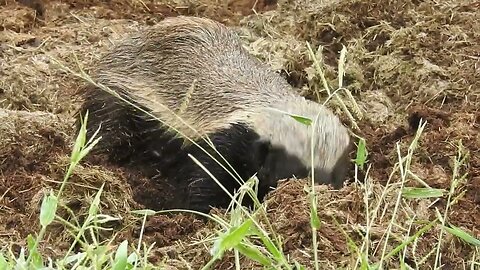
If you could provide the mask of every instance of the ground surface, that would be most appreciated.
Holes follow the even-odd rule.
[[[343,44],[347,49],[347,63],[344,84],[352,93],[362,111],[354,116],[361,130],[353,130],[366,139],[369,152],[371,193],[370,201],[376,202],[397,161],[396,142],[400,141],[404,154],[415,134],[420,119],[427,120],[427,125],[411,164],[411,171],[432,187],[449,189],[453,172],[452,158],[457,154],[459,139],[470,154],[467,164],[461,167],[461,173],[469,173],[457,189],[454,196],[460,195],[450,210],[448,222],[480,238],[480,21],[480,2],[472,0],[439,1],[349,0],[261,1],[245,0],[219,4],[212,0],[125,1],[79,0],[51,1],[23,1],[33,4],[28,7],[11,0],[1,0],[0,5],[0,180],[0,245],[16,248],[24,244],[27,235],[38,230],[38,207],[45,190],[50,187],[58,188],[68,163],[74,137],[75,112],[82,100],[77,93],[83,82],[62,70],[52,58],[75,70],[81,66],[86,71],[105,50],[120,37],[169,16],[181,14],[206,16],[236,27],[251,52],[270,64],[308,97],[315,98],[315,91],[322,85],[315,73],[304,42],[309,41],[314,49],[322,44],[327,77],[332,86],[336,87],[338,57]],[[161,195],[155,186],[135,173],[112,166],[95,157],[91,157],[75,173],[65,193],[64,203],[78,214],[85,213],[96,190],[105,182],[102,212],[123,218],[116,227],[117,239],[137,239],[141,222],[129,211],[135,209],[161,207]],[[333,220],[334,216],[350,236],[361,243],[361,228],[366,222],[363,192],[358,184],[350,184],[338,192],[319,186],[319,209],[322,226],[319,232],[319,254],[325,268],[349,265],[352,257],[348,251],[345,237]],[[148,220],[144,236],[148,243],[156,243],[151,259],[181,269],[191,266],[195,270],[209,260],[208,250],[211,245],[194,242],[215,233],[213,225],[184,214],[169,216],[155,216]],[[284,252],[307,266],[311,261],[311,234],[306,197],[303,190],[304,182],[287,182],[269,196],[268,215],[276,232],[283,238]],[[443,213],[445,197],[437,201],[428,199],[403,201],[393,231],[402,233],[410,226],[403,221],[414,214],[423,220],[435,219],[435,207]],[[475,248],[447,234],[442,247],[444,269],[458,269],[472,259]],[[69,247],[70,236],[59,225],[48,230],[43,249],[54,257]],[[393,192],[381,200],[384,210],[371,233],[372,243],[379,244],[391,216],[390,210],[396,198]],[[407,257],[414,266],[414,257],[426,256],[435,246],[440,229],[436,228],[426,233],[416,244],[414,255],[409,248]],[[216,269],[229,269],[234,261],[230,254],[216,265]],[[433,260],[430,255],[418,269],[431,269]],[[354,127],[348,118],[342,115],[347,126]],[[418,182],[410,180],[408,186],[418,186]],[[399,182],[398,172],[390,181]],[[379,256],[374,244],[371,253]]]

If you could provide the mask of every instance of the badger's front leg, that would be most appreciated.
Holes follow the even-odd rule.
[[[224,208],[228,206],[228,203],[230,198],[211,177],[207,176],[207,177],[198,178],[193,180],[188,184],[187,189],[187,197],[186,199],[187,203],[186,207],[189,209],[205,213],[208,213],[212,207],[220,207]],[[232,193],[232,188],[228,192]]]
[[[211,207],[218,207],[223,208],[227,207],[231,199],[225,191],[225,188],[231,195],[239,185],[229,172],[224,169],[218,162],[220,162],[224,167],[228,168],[222,158],[202,144],[202,147],[210,153],[210,155],[197,148],[192,148],[189,152],[190,156],[188,156],[186,161],[177,175],[177,177],[181,177],[180,182],[183,182],[184,192],[183,196],[184,206],[189,209],[206,213],[210,211]],[[235,158],[230,158],[232,152],[228,149],[220,149],[222,156],[228,160],[230,164],[236,168],[237,163]],[[217,158],[214,161],[211,156]],[[216,181],[211,176],[215,177]],[[222,188],[219,184],[223,186]]]
[[[256,133],[242,125],[238,124],[210,136],[210,140],[215,146],[216,152],[205,142],[199,144],[211,154],[209,155],[196,146],[191,146],[188,153],[203,165],[204,169],[200,166],[189,157],[188,165],[182,169],[188,174],[187,178],[186,195],[186,207],[197,211],[208,212],[211,206],[224,208],[228,206],[231,201],[231,199],[209,174],[213,175],[223,186],[229,193],[233,195],[236,189],[240,186],[239,182],[245,181],[259,170],[266,154],[265,152],[258,142],[258,137]],[[216,160],[212,159],[212,156],[216,158]],[[225,160],[230,163],[226,164]],[[209,171],[207,173],[204,168]]]

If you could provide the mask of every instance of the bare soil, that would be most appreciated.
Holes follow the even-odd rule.
[[[221,21],[238,30],[252,54],[269,63],[305,96],[315,99],[321,86],[305,47],[307,41],[315,48],[322,46],[326,75],[330,84],[336,88],[339,52],[344,45],[348,51],[344,86],[351,90],[362,111],[354,115],[360,130],[353,130],[366,139],[369,152],[371,200],[377,201],[398,160],[396,149],[398,141],[404,155],[422,119],[428,123],[412,162],[411,171],[432,187],[449,189],[452,181],[453,159],[457,154],[459,140],[469,152],[468,163],[459,170],[468,175],[453,195],[459,198],[450,210],[448,222],[480,238],[480,38],[480,2],[473,0],[402,0],[346,0],[342,1],[302,0],[248,0],[219,2],[212,0],[111,0],[44,0],[0,0],[0,194],[0,246],[18,248],[25,243],[27,234],[38,231],[38,209],[44,192],[50,188],[58,189],[66,169],[75,136],[75,114],[82,99],[77,92],[85,83],[61,69],[52,58],[77,71],[81,67],[87,72],[98,57],[120,37],[157,22],[168,16],[185,15],[205,16]],[[92,156],[74,172],[62,202],[81,219],[101,184],[105,183],[101,212],[123,218],[114,227],[117,241],[138,239],[142,220],[130,210],[147,208],[161,209],[163,196],[168,196],[168,192],[134,171],[116,167],[96,156]],[[319,256],[325,268],[335,269],[350,264],[352,259],[343,230],[357,243],[361,243],[366,219],[363,191],[351,171],[349,184],[338,191],[319,186],[319,213],[322,226],[319,232]],[[216,233],[215,225],[186,214],[152,216],[147,222],[144,239],[149,243],[157,242],[150,258],[178,269],[199,268],[209,260],[209,245],[194,242]],[[283,241],[284,253],[311,267],[311,234],[308,203],[304,191],[305,181],[286,181],[268,196],[268,218]],[[434,220],[436,207],[443,213],[447,196],[437,200],[405,200],[395,220],[394,232],[404,236],[410,217],[415,214],[420,220]],[[463,264],[472,259],[475,248],[448,234],[442,244],[444,269],[463,269]],[[407,256],[410,265],[419,269],[432,269],[434,260],[431,255],[424,264],[415,266],[414,257],[420,258],[436,247],[439,231],[438,226],[424,234],[416,244],[415,254],[409,249]],[[55,257],[67,249],[72,237],[57,223],[49,229],[42,250]],[[390,221],[392,208],[396,199],[393,193],[382,199],[385,210],[370,234],[373,245],[383,247],[382,237]],[[214,269],[232,269],[233,254],[228,254]],[[242,259],[245,269],[256,266],[253,262]],[[62,208],[60,215],[71,220],[70,215]],[[351,127],[352,123],[338,110],[345,123]],[[398,172],[389,181],[400,182]],[[398,244],[402,239],[397,239],[388,245]],[[412,233],[421,227],[413,224]],[[408,186],[419,185],[411,179]],[[381,247],[374,255],[380,257]]]

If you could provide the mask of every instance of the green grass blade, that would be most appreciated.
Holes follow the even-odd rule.
[[[382,258],[385,260],[387,260],[399,253],[402,250],[409,244],[419,237],[424,233],[433,227],[438,221],[438,219],[435,219],[424,226],[413,235],[400,244]],[[378,267],[380,263],[376,263],[373,267]]]
[[[221,256],[225,250],[229,250],[237,245],[248,235],[253,222],[251,219],[248,219],[239,226],[233,227],[226,232],[226,233],[219,237],[217,241],[215,241],[214,245],[211,252],[214,256]]]
[[[305,266],[302,265],[296,261],[294,262],[295,268],[297,270],[306,270]]]
[[[308,118],[301,116],[289,114],[289,116],[296,120],[296,121],[301,123],[307,126],[310,126],[312,124],[312,120]]]
[[[81,150],[85,144],[86,140],[86,126],[88,118],[88,110],[83,118],[80,118],[81,124],[81,126],[74,145],[71,156],[71,163],[77,163],[79,160],[79,158]]]
[[[402,196],[405,198],[412,199],[425,198],[429,198],[442,197],[446,191],[444,189],[426,188],[406,187],[402,190]]]
[[[365,139],[361,138],[360,138],[357,149],[356,156],[356,157],[354,161],[357,165],[358,166],[363,170],[364,166],[366,163],[368,155],[368,151],[367,151]]]
[[[73,255],[71,255],[65,258],[63,262],[65,266],[66,265],[73,264],[79,261],[82,261],[87,255],[86,253],[82,252],[81,253],[77,253]]]
[[[25,255],[25,249],[22,247],[19,254],[17,259],[16,260],[16,264],[15,269],[23,269],[27,267],[27,265]]]
[[[262,233],[256,228],[254,226],[253,230],[255,230],[255,234],[260,237],[261,240],[264,245],[270,253],[275,259],[277,261],[282,261],[283,254],[282,253],[273,242],[271,239]]]
[[[106,184],[102,184],[102,185],[95,196],[95,197],[91,205],[90,205],[88,213],[89,213],[89,216],[94,216],[96,215],[98,210],[98,206],[100,205],[100,198],[103,191],[104,185]]]
[[[237,250],[242,254],[250,259],[255,261],[261,264],[265,267],[270,267],[272,264],[271,260],[263,254],[261,253],[259,249],[252,247],[246,245],[242,243],[239,243],[236,247]]]
[[[103,137],[98,137],[84,148],[81,150],[77,158],[79,160],[77,160],[78,162],[84,158],[93,148],[102,138]]]
[[[40,223],[42,227],[46,227],[54,221],[52,220],[54,220],[58,202],[58,199],[51,191],[50,194],[44,197],[41,205],[40,214]]]
[[[321,224],[320,221],[318,214],[317,207],[317,201],[314,193],[311,194],[312,198],[312,203],[310,209],[310,220],[312,228],[316,229],[316,230],[320,229]]]
[[[127,265],[128,249],[128,241],[126,240],[124,240],[119,246],[115,255],[115,259],[113,267],[113,270],[122,270],[126,269]]]
[[[32,235],[30,233],[27,237],[27,244],[28,248],[31,258],[31,264],[36,268],[43,268],[43,260],[41,256],[38,252],[36,246],[36,241]]]
[[[475,246],[480,247],[480,240],[474,237],[468,233],[461,229],[455,226],[450,224],[450,227],[444,226],[444,229],[451,234],[458,237],[466,242],[467,242]]]
[[[4,253],[0,253],[0,270],[5,270],[9,269],[9,265],[3,254]]]
[[[138,261],[138,257],[136,253],[134,252],[132,252],[127,258],[127,262],[132,265],[133,265]]]
[[[368,259],[366,255],[366,254],[363,253],[359,256],[361,256],[361,262],[360,269],[363,270],[370,270],[371,268],[369,264]]]
[[[400,262],[399,261],[400,265],[400,270],[407,270],[407,266],[405,262],[404,263],[404,258],[403,256],[399,256]]]

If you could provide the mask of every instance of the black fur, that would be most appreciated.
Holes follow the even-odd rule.
[[[230,199],[211,177],[187,155],[191,154],[200,162],[232,193],[238,186],[236,180],[201,149],[193,144],[182,148],[182,139],[174,137],[163,128],[157,120],[146,120],[149,118],[129,104],[120,103],[118,99],[104,92],[92,90],[87,98],[81,111],[82,116],[89,109],[87,136],[91,137],[101,124],[100,134],[103,138],[96,151],[107,153],[111,161],[122,166],[129,166],[141,170],[146,176],[159,181],[166,181],[177,190],[173,192],[176,198],[166,208],[183,207],[208,213],[210,206],[223,207],[228,205]],[[244,125],[236,124],[231,129],[219,131],[208,136],[216,148],[245,181],[259,170],[268,149],[263,143],[258,143],[258,135]],[[219,161],[223,161],[204,140],[196,142],[211,154]],[[260,194],[264,194],[268,191],[268,187],[261,186]],[[223,165],[228,168],[227,164]]]
[[[104,138],[99,144],[97,150],[108,154],[111,160],[121,166],[129,166],[140,170],[148,177],[156,181],[168,181],[170,186],[175,187],[174,198],[166,208],[174,208],[181,207],[204,212],[209,212],[210,206],[221,207],[227,207],[231,200],[207,173],[190,158],[188,154],[192,155],[232,193],[240,186],[229,173],[197,146],[192,144],[182,148],[182,139],[174,137],[163,128],[157,120],[151,120],[140,111],[105,92],[90,88],[90,93],[87,97],[81,112],[83,116],[89,109],[88,132],[87,137],[91,137],[101,124],[100,134]],[[244,181],[258,172],[259,184],[258,196],[260,200],[268,193],[271,188],[276,186],[278,180],[295,176],[300,178],[308,176],[309,171],[298,158],[288,154],[283,148],[271,147],[268,141],[262,141],[256,133],[245,125],[241,124],[233,124],[230,129],[222,130],[208,136],[216,148],[235,170]],[[202,140],[196,142],[219,161],[224,161]],[[315,175],[323,177],[329,177],[326,182],[332,177],[318,170]],[[231,168],[223,162],[225,168]],[[247,205],[252,202],[247,200]],[[144,110],[148,110],[136,104]]]

